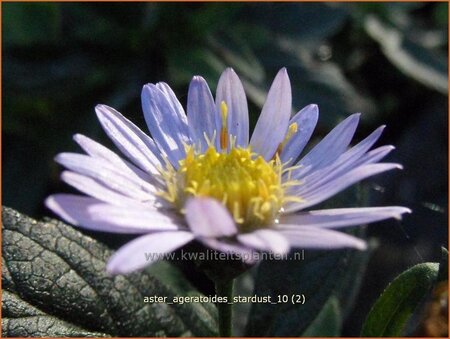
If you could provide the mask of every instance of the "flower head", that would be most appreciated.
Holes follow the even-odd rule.
[[[359,181],[376,174],[402,166],[395,163],[377,163],[392,150],[393,146],[383,146],[370,150],[381,134],[384,126],[379,128],[355,146],[349,147],[359,120],[359,114],[351,115],[339,124],[304,156],[297,160],[310,138],[318,120],[318,106],[309,104],[291,118],[291,88],[287,72],[284,68],[276,75],[250,140],[247,102],[243,87],[238,77],[232,69],[225,70],[218,83],[215,101],[205,80],[198,75],[193,78],[188,91],[187,114],[169,86],[163,83],[145,85],[142,92],[142,108],[152,139],[113,108],[103,105],[96,106],[97,116],[105,131],[127,160],[85,136],[75,135],[75,140],[87,154],[61,153],[55,159],[69,170],[61,173],[64,181],[86,195],[55,194],[46,200],[47,206],[69,223],[88,229],[107,232],[143,234],[118,250],[109,261],[108,268],[112,273],[127,273],[150,264],[144,253],[149,251],[164,253],[172,251],[195,239],[216,250],[246,255],[254,250],[284,254],[292,247],[329,249],[347,247],[362,249],[366,246],[363,240],[331,229],[369,223],[392,217],[399,218],[409,209],[401,207],[351,208],[305,211]]]

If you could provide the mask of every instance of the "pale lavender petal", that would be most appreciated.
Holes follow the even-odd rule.
[[[282,215],[280,222],[283,224],[292,224],[296,229],[304,226],[311,226],[325,228],[334,228],[358,225],[362,225],[390,218],[401,219],[403,213],[411,213],[411,210],[404,207],[391,206],[387,207],[352,208],[350,208],[320,210],[304,212],[297,214]]]
[[[185,227],[184,219],[176,212],[172,210],[160,209],[144,206],[146,207],[136,206],[133,208],[124,208],[107,204],[91,206],[88,210],[94,221],[97,220],[105,221],[121,225],[145,228],[149,230],[176,230],[182,227]]]
[[[145,171],[154,174],[158,173],[157,169],[161,164],[161,159],[159,155],[159,151],[152,139],[140,130],[140,129],[114,109],[105,105],[97,105],[95,109],[98,118],[104,130],[121,152],[125,155],[135,164]]]
[[[315,171],[313,171],[305,176],[296,176],[296,180],[301,180],[306,183],[311,184],[315,182],[319,178],[323,178],[326,174],[331,172],[336,173],[337,168],[345,166],[345,168],[350,169],[355,167],[361,164],[356,162],[362,157],[378,139],[386,126],[381,126],[373,132],[367,137],[359,143],[341,155],[331,164]],[[284,178],[288,178],[288,173],[284,174]]]
[[[186,219],[190,228],[195,235],[201,237],[223,237],[235,235],[237,231],[235,223],[233,219],[225,207],[217,200],[209,198],[190,198],[185,205],[186,213]]]
[[[350,116],[339,124],[326,136],[304,157],[296,164],[302,166],[292,172],[292,178],[297,179],[303,177],[310,172],[326,166],[334,162],[347,148],[351,141],[359,121],[360,114],[358,113]]]
[[[107,266],[107,271],[112,274],[126,274],[143,268],[158,260],[165,259],[167,254],[181,247],[194,239],[193,233],[181,231],[177,231],[175,232],[160,232],[144,235],[128,243],[120,248],[109,260]]]
[[[94,158],[84,154],[68,153],[59,153],[54,160],[74,172],[88,176],[95,179],[110,188],[127,196],[138,200],[147,201],[155,200],[155,193],[157,190],[153,185],[141,179],[137,176],[133,176],[110,163],[104,160],[98,158]]]
[[[290,120],[289,125],[296,123],[298,127],[298,130],[286,144],[283,149],[280,155],[280,158],[283,163],[290,160],[290,164],[292,165],[298,157],[303,150],[307,143],[310,139],[317,122],[319,113],[317,105],[312,104],[305,107],[301,110]]]
[[[235,243],[231,243],[224,240],[220,240],[215,238],[203,238],[197,238],[201,242],[206,246],[214,250],[225,253],[230,254],[234,254],[240,258],[243,261],[248,264],[253,264],[257,259],[254,254],[255,254],[253,249],[241,244]]]
[[[349,150],[340,156],[337,160],[337,162],[350,162],[361,157],[365,153],[368,151],[379,138],[384,130],[385,126],[383,125],[378,128],[374,131],[371,134]]]
[[[361,250],[365,250],[367,247],[366,243],[362,240],[353,236],[344,233],[322,228],[303,226],[299,227],[299,226],[280,224],[277,230],[281,234],[287,238],[292,247],[306,249],[326,249],[353,248]]]
[[[282,255],[287,253],[290,248],[288,240],[286,238],[276,231],[267,229],[260,229],[262,230],[257,230],[250,233],[241,234],[237,236],[239,242],[253,249],[272,252],[272,253]]]
[[[61,175],[61,179],[68,184],[79,190],[79,191],[99,200],[105,202],[115,205],[125,207],[135,207],[140,205],[145,206],[145,203],[135,199],[133,199],[118,192],[111,189],[100,182],[96,180],[86,176],[76,173],[68,171],[64,171]]]
[[[284,208],[284,213],[289,213],[315,205],[325,200],[359,181],[369,177],[392,169],[400,169],[403,167],[399,164],[386,163],[372,164],[364,165],[354,169],[339,177],[326,183],[307,195],[300,196],[305,201],[299,202],[289,203]]]
[[[91,230],[114,233],[125,233],[129,234],[144,233],[151,231],[174,230],[178,229],[175,217],[173,218],[151,209],[141,209],[109,205],[94,198],[69,194],[56,194],[47,198],[45,202],[46,206],[67,222],[80,227]]]
[[[195,76],[191,82],[189,87],[187,105],[187,115],[189,132],[190,138],[193,144],[200,148],[201,152],[203,152],[209,147],[205,136],[215,144],[215,140],[213,140],[214,133],[216,129],[216,112],[213,98],[208,85],[204,79],[200,76]]]
[[[183,127],[183,129],[187,129],[187,118],[183,108],[181,104],[173,91],[168,84],[167,84],[163,82],[160,82],[156,84],[156,86],[164,95],[167,100],[167,101],[171,108],[171,111],[175,113],[178,119],[181,123]]]
[[[221,102],[224,101],[228,107],[228,133],[236,137],[236,146],[247,147],[249,139],[249,121],[247,101],[243,86],[239,78],[232,68],[227,68],[222,74],[217,85],[216,98],[216,111],[221,112]],[[220,116],[217,123],[217,130],[220,131],[222,129]]]
[[[270,160],[273,156],[279,145],[284,139],[287,131],[291,110],[292,97],[290,81],[286,69],[282,68],[278,73],[270,89],[265,103],[252,135],[250,142],[253,151],[262,156],[265,160]]]
[[[80,146],[86,153],[93,157],[103,159],[120,167],[121,169],[126,170],[129,168],[125,165],[123,159],[115,153],[106,147],[97,142],[90,138],[81,134],[74,134],[73,138]]]
[[[359,166],[378,162],[393,150],[396,148],[391,145],[382,146],[367,153],[367,150],[376,142],[385,126],[382,126],[374,131],[371,135],[343,154],[331,165],[317,171],[301,179],[302,180],[310,185],[320,178],[322,181],[337,177],[350,170]]]
[[[395,148],[392,146],[382,146],[358,158],[350,159],[347,161],[340,161],[340,158],[333,164],[324,168],[314,172],[304,178],[301,179],[303,185],[297,186],[289,187],[287,191],[290,194],[301,196],[306,196],[320,188],[322,186],[333,180],[337,179],[351,170],[364,165],[376,163]]]
[[[163,150],[172,165],[176,168],[179,166],[178,161],[185,157],[185,145],[190,143],[187,121],[186,115],[173,107],[178,106],[173,103],[174,98],[167,94],[167,85],[163,84],[146,84],[143,88],[141,97],[145,120],[152,135],[159,148]],[[166,91],[165,93],[161,89]]]
[[[117,167],[122,171],[126,172],[132,176],[137,176],[143,180],[159,186],[163,183],[162,182],[159,176],[150,174],[144,171],[122,158],[118,155],[106,147],[95,141],[85,136],[80,134],[76,134],[73,138],[80,146],[86,153],[95,158],[103,159]]]
[[[370,164],[378,162],[388,155],[391,151],[395,149],[395,147],[391,145],[384,145],[386,146],[381,146],[375,149],[370,151],[360,158],[359,162],[356,163],[356,165],[366,164]]]

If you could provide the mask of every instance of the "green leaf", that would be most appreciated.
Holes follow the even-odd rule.
[[[107,337],[106,333],[94,332],[90,332],[83,329],[68,322],[61,320],[56,317],[46,314],[23,300],[15,294],[5,290],[2,294],[3,311],[2,332],[3,337],[19,336],[20,337]]]
[[[332,296],[327,302],[322,309],[318,315],[302,335],[304,337],[315,337],[319,336],[332,337],[336,337],[340,336],[342,324],[342,316],[340,308],[339,301],[336,297]]]
[[[420,302],[430,289],[436,280],[439,268],[439,264],[435,263],[422,263],[411,268],[399,275],[386,289],[375,303],[368,316],[363,326],[361,336],[368,337],[395,337],[400,336],[407,322]]]
[[[448,73],[447,58],[437,50],[433,50],[409,38],[407,32],[402,31],[394,27],[390,27],[375,16],[369,15],[364,21],[364,27],[370,37],[380,44],[387,59],[403,73],[430,88],[436,90],[445,95],[448,95]]]
[[[444,2],[440,3],[439,3],[435,5],[433,16],[436,23],[444,27],[448,26],[448,3]]]
[[[4,19],[4,30],[5,42],[24,46],[29,44],[44,43],[52,43],[57,41],[60,35],[61,23],[59,5],[54,3],[9,3],[2,6],[4,12],[2,16]]]
[[[437,278],[437,282],[445,281],[448,280],[448,250],[444,247],[442,247],[441,250],[441,260],[439,264],[439,273]]]
[[[3,224],[2,251],[4,261],[2,265],[2,285],[4,289],[2,309],[3,314],[2,331],[9,336],[66,336],[102,335],[117,336],[212,336],[217,335],[216,311],[213,305],[193,304],[144,303],[144,297],[156,295],[170,298],[182,294],[198,294],[182,276],[168,263],[156,267],[158,276],[153,275],[151,271],[127,276],[111,276],[106,273],[105,262],[111,255],[111,251],[91,238],[83,235],[75,229],[57,221],[38,222],[4,206],[2,213]],[[23,324],[28,324],[24,330]]]
[[[251,309],[247,326],[247,336],[299,336],[303,333],[319,314],[331,296],[341,294],[342,284],[347,281],[347,274],[355,277],[360,273],[350,269],[361,254],[353,250],[337,250],[335,251],[305,251],[305,261],[290,260],[280,261],[266,261],[260,265],[255,285],[255,293],[262,296],[270,295],[272,300],[278,301],[278,295],[291,295],[304,294],[306,299],[305,304],[280,303],[276,304],[254,304]],[[359,285],[355,284],[351,289],[356,291]]]

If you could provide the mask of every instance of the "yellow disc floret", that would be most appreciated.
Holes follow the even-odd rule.
[[[180,166],[174,176],[170,175],[171,179],[167,186],[172,187],[171,191],[175,194],[168,198],[180,208],[184,205],[186,199],[190,196],[212,197],[222,202],[233,216],[235,222],[248,230],[272,223],[278,214],[283,202],[284,192],[281,182],[282,167],[278,159],[267,162],[260,156],[255,157],[249,149],[232,148],[229,153],[217,152],[215,148],[210,146],[204,154],[195,154],[194,149],[189,146],[186,158],[180,162]]]
[[[186,146],[186,157],[179,162],[179,167],[175,170],[168,162],[165,170],[161,171],[167,188],[160,195],[172,203],[183,213],[184,204],[189,197],[209,197],[217,199],[225,206],[233,217],[241,232],[246,232],[260,228],[269,227],[277,222],[277,217],[283,205],[287,201],[297,200],[295,197],[285,196],[285,188],[299,183],[289,180],[282,184],[282,174],[290,169],[284,169],[277,154],[274,159],[267,161],[262,157],[251,152],[250,148],[235,147],[232,137],[229,145],[226,127],[227,106],[222,102],[222,128],[220,135],[220,147],[218,151],[210,141],[206,152],[200,153],[192,146]],[[228,145],[230,149],[226,152]]]

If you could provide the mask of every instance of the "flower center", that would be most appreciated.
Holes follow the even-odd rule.
[[[210,141],[209,146],[204,153],[197,153],[193,146],[186,146],[186,158],[180,161],[178,171],[170,166],[162,172],[166,187],[166,191],[161,193],[162,197],[171,202],[183,213],[184,204],[189,197],[210,197],[222,202],[233,217],[241,232],[247,232],[260,228],[269,227],[277,222],[277,217],[284,203],[294,197],[285,196],[285,187],[297,184],[293,181],[282,182],[282,175],[285,171],[277,154],[269,161],[251,152],[250,148],[234,147],[233,141],[227,154],[229,136],[227,133],[226,124],[227,106],[222,102],[222,128],[220,135],[220,148],[219,152]]]
[[[181,195],[183,200],[189,196],[205,196],[214,198],[222,202],[233,216],[236,223],[246,228],[252,229],[261,225],[266,225],[272,223],[276,217],[282,205],[284,193],[281,183],[281,166],[279,162],[275,161],[266,162],[260,155],[253,160],[249,149],[232,148],[228,154],[218,152],[210,146],[204,154],[195,155],[192,149],[189,150],[186,159],[181,162],[178,171],[180,178],[185,184]]]

